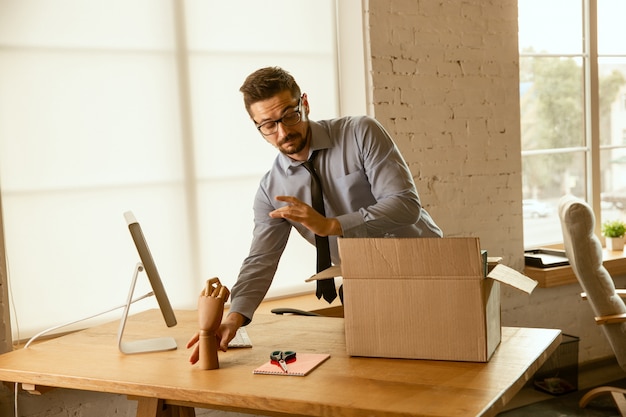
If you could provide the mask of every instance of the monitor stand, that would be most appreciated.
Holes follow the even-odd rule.
[[[178,349],[175,339],[168,337],[164,337],[140,340],[132,341],[122,341],[124,330],[132,300],[133,295],[139,272],[144,270],[143,264],[140,261],[135,267],[126,305],[125,306],[118,331],[118,346],[120,351],[125,354],[131,354],[172,350]],[[154,293],[149,294],[154,296]]]

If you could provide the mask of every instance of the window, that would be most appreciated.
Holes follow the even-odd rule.
[[[275,1],[268,15],[266,3],[237,0],[214,2],[192,0],[185,2],[117,1],[105,2],[66,0],[50,3],[27,0],[17,2],[0,0],[0,176],[13,308],[14,341],[43,329],[124,303],[137,257],[122,214],[129,209],[139,218],[174,308],[193,308],[205,280],[215,276],[231,288],[250,245],[252,222],[252,202],[259,180],[273,160],[277,152],[261,138],[244,109],[239,88],[246,75],[263,66],[278,65],[290,70],[309,97],[312,118],[321,119],[351,112],[362,113],[339,102],[339,71],[350,71],[353,85],[360,71],[338,62],[337,49],[358,50],[337,37],[336,20],[348,4],[336,5],[335,0]],[[303,280],[315,272],[314,248],[295,235],[290,241],[269,296],[314,289]],[[139,279],[136,295],[148,290],[147,279]],[[140,302],[133,310],[156,307],[154,301]],[[360,18],[360,11],[344,12]],[[352,94],[360,104],[359,90]]]
[[[527,248],[562,241],[556,206],[560,197],[568,192],[583,198],[592,203],[598,223],[607,220],[626,219],[621,201],[626,201],[626,145],[623,140],[623,131],[626,126],[626,115],[621,109],[626,88],[626,47],[622,41],[626,33],[621,17],[626,14],[626,3],[618,0],[556,0],[548,2],[537,0],[519,0],[520,96],[524,208],[539,204],[548,212],[543,216],[535,216],[528,209],[524,209],[524,243]]]

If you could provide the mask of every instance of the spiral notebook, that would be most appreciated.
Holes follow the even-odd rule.
[[[329,358],[331,354],[301,353],[297,353],[296,360],[293,362],[287,364],[288,369],[287,373],[283,372],[282,368],[277,364],[270,361],[257,368],[252,372],[255,374],[266,374],[292,376],[305,376]]]

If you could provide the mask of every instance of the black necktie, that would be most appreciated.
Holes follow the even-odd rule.
[[[314,151],[309,159],[302,164],[311,174],[311,184],[312,206],[316,211],[325,216],[325,212],[321,182],[314,168],[313,162],[318,152]],[[315,235],[315,239],[317,251],[317,272],[323,271],[331,266],[331,258],[328,237],[324,237]],[[317,288],[316,295],[319,299],[322,295],[329,304],[337,297],[337,293],[335,285],[334,278],[330,278],[317,281]]]

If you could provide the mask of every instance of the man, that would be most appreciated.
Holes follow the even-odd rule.
[[[230,311],[218,330],[220,349],[225,351],[240,326],[248,324],[270,286],[292,227],[311,243],[316,244],[316,236],[328,238],[333,263],[340,264],[337,247],[337,237],[442,237],[442,232],[421,204],[409,169],[389,135],[377,121],[368,117],[348,117],[314,122],[308,119],[310,109],[307,95],[302,93],[294,78],[281,68],[269,67],[258,70],[247,77],[241,88],[246,109],[260,134],[280,152],[270,170],[262,179],[254,201],[254,233],[249,255],[244,261],[237,281],[232,289]],[[312,174],[304,164],[311,156],[323,193],[324,215],[312,208]],[[197,359],[197,346],[190,360],[193,364]],[[195,336],[189,343],[190,348],[198,340]]]

